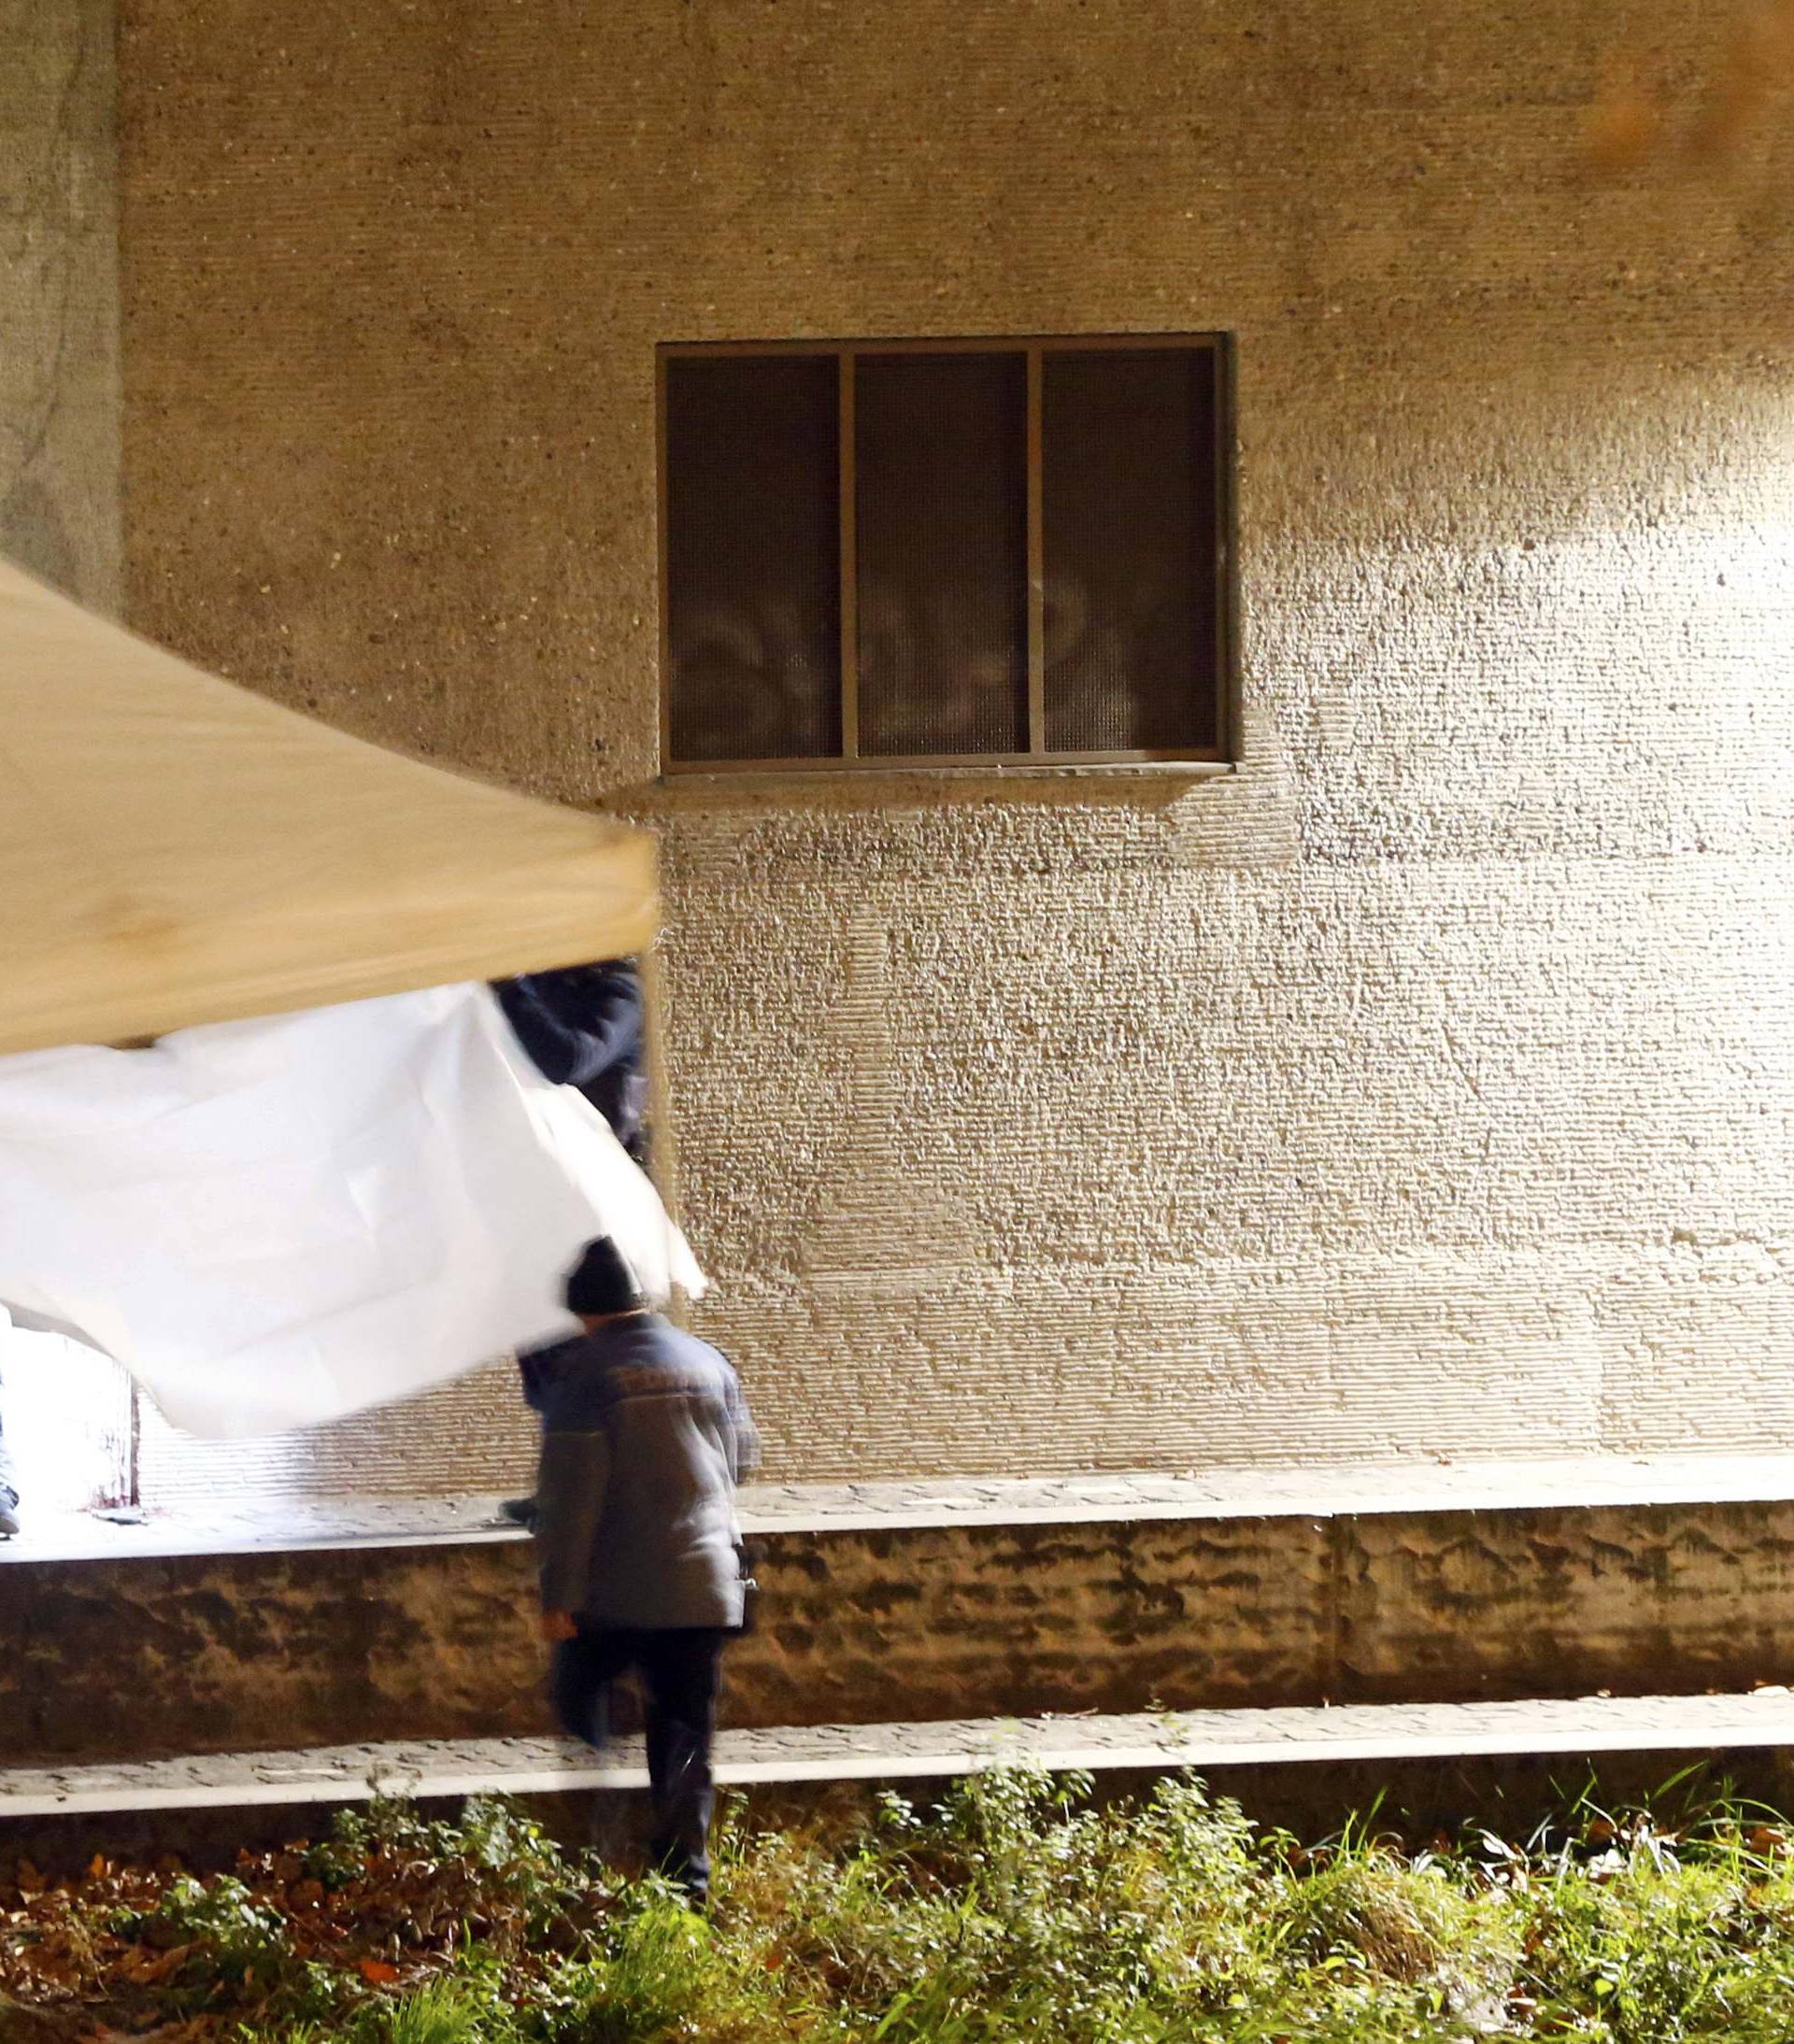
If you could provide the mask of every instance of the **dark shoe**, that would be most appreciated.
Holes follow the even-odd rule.
[[[707,1912],[710,1867],[707,1855],[696,1862],[680,1846],[657,1844],[650,1851],[648,1865],[679,1891],[687,1906],[700,1915]]]
[[[501,1500],[498,1509],[498,1515],[500,1519],[528,1529],[534,1526],[538,1514],[536,1501],[534,1497]]]
[[[0,1539],[9,1539],[20,1534],[21,1529],[17,1514],[17,1499],[0,1498]]]

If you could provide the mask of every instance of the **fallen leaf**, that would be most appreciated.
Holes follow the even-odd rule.
[[[195,1948],[189,1941],[158,1952],[148,1947],[128,1948],[119,1960],[120,1970],[135,1984],[146,1985],[157,1984],[178,1970]]]
[[[398,1967],[389,1963],[372,1959],[363,1959],[360,1963],[359,1969],[362,1976],[370,1985],[387,1985],[397,1981],[401,1975]]]

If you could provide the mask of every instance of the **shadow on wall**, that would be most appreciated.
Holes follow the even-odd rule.
[[[0,504],[0,553],[52,586],[72,593],[78,591],[81,578],[75,547],[54,499],[36,476],[22,476]]]

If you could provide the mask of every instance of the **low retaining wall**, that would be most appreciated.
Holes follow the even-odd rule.
[[[760,1539],[764,1622],[732,1653],[726,1720],[747,1725],[1149,1708],[1701,1691],[1794,1679],[1794,1502],[1717,1502],[1095,1521],[777,1532]],[[544,1729],[530,1551],[523,1540],[0,1564],[0,1762],[119,1757],[413,1738],[508,1735]]]

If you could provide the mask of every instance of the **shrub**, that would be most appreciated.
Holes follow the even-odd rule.
[[[390,1802],[344,1817],[323,1841],[242,1859],[232,1876],[95,1864],[81,1881],[52,1884],[27,1870],[0,1897],[0,2044],[64,2044],[104,2024],[132,2036],[178,2020],[183,2044],[1430,2044],[1492,2035],[1625,2044],[1782,2044],[1794,2036],[1794,1873],[1779,1824],[1726,1805],[1667,1828],[1643,1815],[1619,1820],[1586,1805],[1526,1848],[1480,1831],[1415,1852],[1359,1826],[1317,1846],[1263,1833],[1193,1780],[1168,1781],[1134,1805],[1093,1807],[1085,1783],[1017,1767],[972,1777],[925,1811],[892,1795],[854,1822],[755,1831],[733,1810],[719,1828],[715,1914],[700,1919],[656,1876],[623,1882],[591,1856],[566,1853],[515,1807],[478,1799],[452,1824]]]

